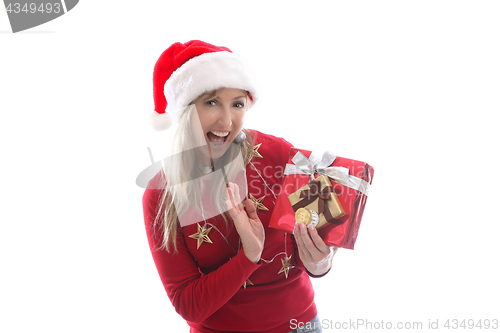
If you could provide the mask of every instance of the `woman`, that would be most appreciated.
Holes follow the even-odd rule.
[[[155,104],[154,127],[160,130],[168,129],[173,119],[179,123],[174,144],[174,154],[163,170],[150,181],[143,198],[144,214],[148,239],[154,260],[167,294],[176,310],[188,323],[192,332],[321,332],[310,276],[317,277],[325,275],[330,269],[334,251],[321,240],[314,227],[308,231],[303,225],[296,227],[293,235],[268,227],[273,208],[283,177],[283,171],[292,145],[283,139],[243,128],[245,114],[259,97],[243,64],[229,49],[212,45],[201,41],[191,41],[184,44],[175,43],[162,53],[155,66],[153,79]],[[304,330],[299,329],[299,323],[305,323]]]

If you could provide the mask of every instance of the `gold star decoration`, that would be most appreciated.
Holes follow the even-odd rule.
[[[254,204],[257,212],[260,210],[258,209],[268,211],[270,210],[262,204],[262,203],[265,198],[265,196],[263,196],[260,198],[256,198],[251,194],[249,194],[250,198],[250,199]]]
[[[292,255],[289,256],[291,257],[286,257],[281,259],[283,267],[282,267],[278,273],[279,274],[283,272],[284,272],[286,278],[288,278],[288,274],[290,269],[294,268],[296,266],[292,266],[290,262]]]
[[[258,152],[258,150],[262,144],[262,143],[257,144],[259,145],[255,145],[250,153],[249,160],[253,159],[253,157],[257,157],[262,158],[264,157]]]
[[[245,290],[247,286],[248,285],[255,285],[249,280],[251,279],[248,279],[244,282],[243,287]]]
[[[197,226],[198,232],[189,236],[191,238],[197,239],[197,249],[199,249],[199,248],[203,242],[206,242],[212,244],[214,243],[211,240],[208,235],[212,228],[213,227],[208,228],[205,226],[202,227],[199,223]]]

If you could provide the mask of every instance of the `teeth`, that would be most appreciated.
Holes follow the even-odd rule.
[[[228,132],[221,132],[211,131],[211,133],[219,137],[225,137],[230,133]]]

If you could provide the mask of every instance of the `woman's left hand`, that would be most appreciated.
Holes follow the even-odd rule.
[[[295,239],[297,244],[300,258],[307,270],[314,275],[321,275],[326,273],[331,267],[333,257],[338,248],[329,246],[322,240],[314,226],[307,227],[303,224],[299,224],[295,223],[294,233]]]

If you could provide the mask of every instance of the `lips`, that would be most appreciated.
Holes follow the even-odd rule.
[[[225,131],[211,131],[207,133],[207,137],[210,143],[214,144],[215,145],[221,145],[225,142],[228,137],[230,133],[231,132]]]

